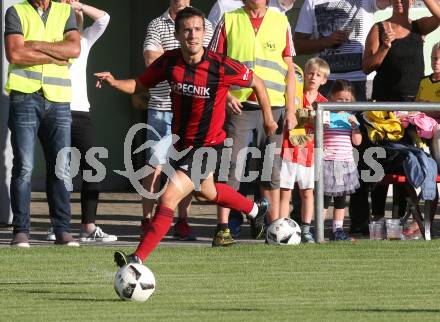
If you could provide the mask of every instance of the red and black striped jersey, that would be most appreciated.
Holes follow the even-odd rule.
[[[204,53],[201,61],[194,65],[190,65],[185,62],[179,49],[168,51],[151,64],[137,80],[144,86],[149,88],[166,79],[170,85],[173,116],[172,127],[172,133],[178,135],[180,139],[176,148],[181,149],[188,147],[214,146],[223,143],[226,137],[224,129],[226,102],[229,87],[233,85],[244,87],[249,87],[252,82],[253,72],[244,65],[230,58],[211,52],[204,48]]]

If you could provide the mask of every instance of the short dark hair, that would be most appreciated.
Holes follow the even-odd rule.
[[[180,22],[186,19],[193,17],[198,17],[202,18],[203,22],[203,27],[205,30],[205,17],[204,13],[200,10],[196,8],[188,6],[178,12],[175,19],[175,31],[179,33],[180,26]]]
[[[270,0],[266,0],[266,5],[268,5],[269,1]],[[246,0],[242,0],[243,4],[245,4]]]
[[[343,79],[336,79],[333,83],[330,89],[329,94],[330,96],[336,94],[337,92],[344,91],[350,92],[352,96],[353,101],[355,101],[355,97],[356,97],[355,93],[355,89],[353,85],[350,81]]]

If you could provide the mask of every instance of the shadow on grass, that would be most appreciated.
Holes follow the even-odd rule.
[[[187,309],[189,310],[206,311],[214,311],[233,312],[262,312],[267,311],[267,310],[256,308],[195,308],[191,309]]]
[[[50,285],[48,284],[55,285],[79,285],[81,284],[88,285],[91,283],[87,282],[77,282],[79,281],[71,282],[50,282],[46,281],[36,282],[30,282],[25,281],[21,282],[0,282],[0,285]]]
[[[69,292],[67,292],[63,290],[56,291],[52,290],[24,290],[18,289],[13,291],[18,293],[35,294],[87,294],[86,292],[82,291],[75,291],[69,290]]]
[[[117,298],[113,298],[101,299],[86,297],[79,297],[75,298],[70,296],[78,296],[82,294],[86,295],[91,293],[83,291],[79,291],[71,290],[67,291],[63,290],[33,290],[15,289],[14,291],[15,293],[30,294],[37,294],[42,295],[47,294],[57,294],[57,297],[44,297],[45,300],[56,301],[65,301],[69,302],[73,301],[82,302],[86,301],[97,302],[120,302],[121,300]],[[43,284],[41,283],[26,283],[26,285],[33,284]],[[56,283],[61,284],[66,285],[66,283]],[[64,298],[59,296],[68,296]],[[20,283],[12,283],[15,285]],[[7,284],[6,282],[1,284]],[[80,283],[82,284],[88,284],[86,283]],[[73,283],[67,283],[70,284],[75,284]]]
[[[58,298],[53,297],[55,298],[47,298],[48,300],[55,301],[62,301],[73,302],[71,301],[84,302],[86,301],[89,302],[126,302],[116,298],[109,299],[105,299],[89,298],[83,297],[85,298],[62,298],[56,297]],[[128,302],[130,301],[125,301]]]
[[[397,313],[440,313],[440,309],[413,309],[409,308],[395,309],[372,308],[370,309],[359,309],[353,308],[355,309],[345,309],[337,310],[335,311],[344,312],[367,312],[384,313],[388,313],[392,312]]]

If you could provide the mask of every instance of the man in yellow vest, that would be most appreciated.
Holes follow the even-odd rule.
[[[226,126],[228,137],[233,138],[231,167],[229,173],[228,184],[237,190],[240,182],[251,178],[243,176],[246,156],[245,150],[249,142],[250,133],[256,134],[255,140],[261,156],[253,153],[253,157],[258,160],[261,186],[261,192],[269,201],[271,205],[267,218],[269,223],[277,219],[279,215],[280,181],[281,158],[279,149],[282,142],[283,125],[287,126],[289,130],[296,126],[295,107],[295,71],[292,57],[294,52],[290,26],[285,15],[267,7],[267,0],[243,0],[244,7],[231,12],[226,13],[218,25],[210,47],[212,51],[230,56],[251,68],[255,74],[264,80],[269,96],[272,107],[273,116],[278,125],[278,131],[274,134],[267,137],[264,133],[263,124],[260,115],[260,106],[252,90],[247,88],[231,88],[228,103],[232,113]],[[225,208],[219,208],[219,221],[216,234],[213,241],[213,246],[228,246],[234,242],[227,225],[230,210]],[[263,234],[263,222],[251,221],[251,233],[254,238],[259,238]]]
[[[14,156],[10,191],[13,216],[13,238],[10,246],[21,247],[29,247],[31,178],[34,161],[34,149],[37,135],[41,141],[45,155],[47,176],[46,189],[50,215],[56,236],[55,243],[70,246],[79,246],[69,232],[71,216],[70,207],[70,194],[65,183],[69,176],[69,161],[66,155],[57,153],[70,145],[71,135],[71,115],[70,111],[71,89],[68,65],[69,59],[78,57],[80,53],[80,38],[74,13],[70,5],[46,0],[26,0],[7,9],[5,17],[5,47],[7,59],[10,63],[6,88],[10,95],[10,105],[8,125],[11,132],[11,143]]]

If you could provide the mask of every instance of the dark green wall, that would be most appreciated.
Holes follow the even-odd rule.
[[[90,0],[86,3],[107,11],[111,17],[110,23],[105,33],[93,47],[89,57],[88,66],[88,93],[92,108],[92,118],[97,131],[98,144],[107,148],[109,152],[109,158],[101,161],[106,165],[107,173],[104,185],[104,190],[127,190],[130,186],[124,179],[112,171],[125,169],[123,161],[123,145],[126,133],[133,123],[143,121],[145,117],[142,112],[132,109],[129,96],[122,94],[108,88],[97,90],[94,85],[93,73],[99,71],[111,71],[117,78],[127,78],[134,77],[143,71],[144,65],[142,51],[142,46],[148,22],[160,15],[167,9],[169,2],[164,0],[158,1],[133,0],[129,1]],[[44,163],[41,151],[39,149],[34,174],[34,188],[39,190],[44,188]],[[207,14],[215,0],[193,0],[192,5],[202,10]],[[295,9],[290,11],[288,15],[293,27],[299,10],[299,4],[295,4]],[[136,163],[140,163],[140,156],[135,156]]]

